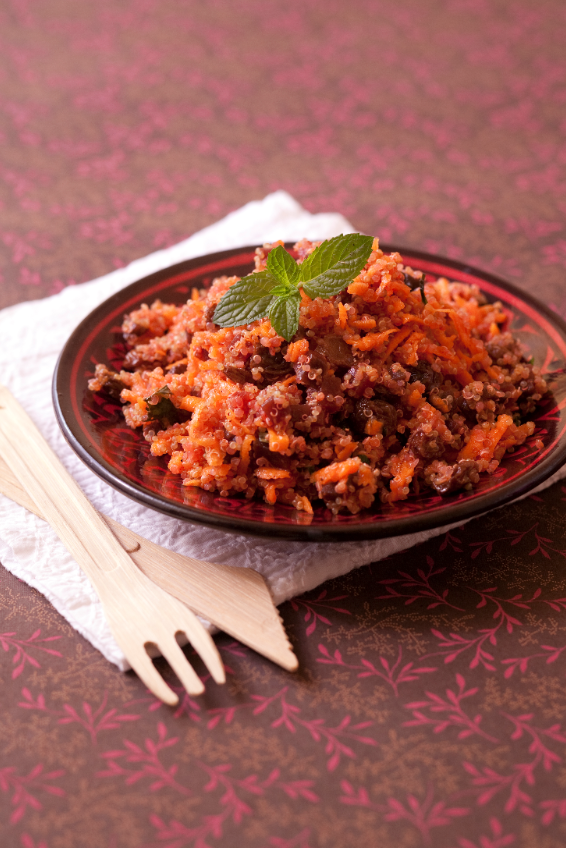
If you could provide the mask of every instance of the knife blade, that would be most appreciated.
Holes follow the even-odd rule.
[[[298,661],[292,649],[279,614],[263,577],[253,569],[236,567],[203,561],[167,550],[142,537],[103,514],[104,519],[138,567],[160,587],[183,602],[193,611],[209,621],[220,629],[287,670],[294,671],[298,668]],[[0,456],[0,493],[42,518],[32,500]]]

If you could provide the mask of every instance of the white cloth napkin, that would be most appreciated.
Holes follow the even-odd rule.
[[[94,475],[69,448],[57,425],[51,401],[51,380],[57,357],[74,327],[96,306],[125,285],[180,261],[219,250],[273,240],[321,239],[355,230],[341,214],[309,214],[288,194],[280,190],[259,201],[251,203],[173,247],[155,253],[93,281],[69,288],[48,299],[20,304],[0,311],[0,381],[12,391],[96,508],[149,540],[182,554],[234,566],[254,568],[265,577],[277,605],[330,579],[419,543],[448,529],[444,527],[406,536],[355,543],[312,543],[273,541],[235,535],[186,523],[150,510],[125,497]],[[128,663],[113,638],[92,585],[47,524],[5,497],[0,495],[0,561],[9,571],[44,594],[65,619],[121,670],[129,669]],[[546,485],[564,475],[559,471]]]

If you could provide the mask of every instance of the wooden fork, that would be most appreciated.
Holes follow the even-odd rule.
[[[204,692],[204,686],[176,641],[175,634],[184,632],[217,683],[225,682],[224,667],[212,638],[193,613],[183,604],[161,589],[140,571],[54,453],[27,414],[7,389],[0,385],[0,453],[76,561],[90,579],[101,601],[110,629],[130,664],[148,688],[161,700],[170,705],[178,704],[178,697],[165,682],[151,661],[146,648],[155,644],[168,661],[189,694],[196,695]]]

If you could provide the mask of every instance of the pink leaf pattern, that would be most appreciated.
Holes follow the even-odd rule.
[[[322,590],[316,599],[307,601],[302,599],[295,599],[290,602],[294,610],[304,609],[304,622],[308,624],[305,632],[308,637],[315,632],[317,623],[328,625],[332,622],[321,613],[319,609],[327,609],[350,616],[349,610],[336,606],[336,602],[343,600],[346,596],[339,596],[332,598],[327,598],[327,590]]]
[[[18,704],[21,708],[29,710],[37,710],[58,717],[58,724],[69,724],[76,723],[84,728],[90,736],[92,743],[96,744],[98,732],[112,730],[120,727],[123,722],[137,721],[139,714],[121,713],[114,709],[106,710],[109,693],[105,693],[99,706],[95,709],[86,701],[82,703],[80,710],[67,703],[63,705],[62,710],[55,710],[47,708],[44,696],[40,693],[35,700],[28,688],[24,687],[22,691],[23,700]]]
[[[332,655],[324,645],[318,645],[322,657],[317,658],[317,662],[327,665],[333,665],[358,671],[357,678],[377,677],[391,686],[396,696],[398,695],[398,688],[401,683],[409,683],[419,679],[419,675],[433,672],[437,669],[433,667],[418,667],[411,661],[406,663],[402,663],[402,650],[400,646],[398,656],[394,663],[389,661],[386,657],[380,656],[378,668],[368,659],[362,657],[359,665],[344,662],[340,651],[336,650]]]
[[[499,791],[506,797],[504,809],[507,814],[517,810],[528,816],[534,815],[532,798],[528,788],[535,783],[537,769],[541,766],[547,772],[552,770],[554,766],[562,761],[562,756],[548,745],[553,742],[566,744],[566,736],[557,724],[545,729],[536,728],[531,723],[533,714],[525,714],[517,717],[505,715],[515,728],[510,737],[511,741],[521,740],[525,737],[529,742],[528,747],[529,761],[516,764],[511,773],[503,774],[491,768],[484,768],[481,772],[472,764],[464,762],[464,768],[472,776],[472,784],[480,790],[476,802],[481,805],[488,804]]]
[[[407,821],[418,830],[424,843],[431,844],[431,829],[448,825],[457,817],[467,816],[470,812],[467,807],[449,806],[443,801],[435,802],[433,792],[429,790],[426,797],[422,801],[413,795],[407,795],[404,802],[392,797],[387,797],[385,805],[372,802],[368,792],[365,788],[359,787],[357,791],[348,781],[342,781],[343,794],[340,800],[343,804],[373,809],[382,813],[386,821]]]
[[[59,786],[51,782],[60,778],[65,774],[64,769],[45,772],[42,764],[38,764],[26,775],[18,775],[16,768],[10,766],[0,767],[0,792],[9,794],[12,809],[9,820],[11,824],[17,824],[26,814],[28,809],[41,810],[44,805],[40,799],[45,793],[60,797],[65,796],[65,791]]]
[[[432,692],[426,692],[427,700],[406,703],[405,707],[413,711],[414,719],[404,722],[406,727],[427,725],[432,726],[434,733],[439,733],[450,727],[458,728],[458,738],[463,739],[476,734],[494,743],[499,741],[483,731],[480,725],[482,717],[479,713],[473,719],[465,711],[461,703],[464,699],[472,697],[478,693],[478,687],[465,690],[465,680],[460,674],[456,674],[457,691],[448,689],[444,698]]]
[[[416,578],[405,572],[399,571],[400,579],[390,579],[380,582],[386,586],[386,595],[379,595],[377,599],[386,599],[390,597],[405,598],[405,605],[409,605],[420,599],[428,599],[427,610],[443,605],[461,611],[460,607],[456,607],[447,599],[448,589],[443,590],[441,594],[431,587],[431,579],[442,573],[444,569],[435,569],[433,558],[427,555],[427,571],[421,568],[416,569]],[[446,546],[446,539],[441,547],[442,551]],[[399,591],[400,589],[409,591]]]
[[[458,848],[503,848],[515,844],[516,838],[514,834],[509,833],[505,834],[503,824],[495,817],[491,817],[489,821],[490,832],[481,836],[479,842],[473,841],[464,837],[460,837],[458,841]]]
[[[48,648],[42,643],[55,641],[61,638],[60,636],[51,636],[40,638],[41,630],[37,628],[31,636],[26,639],[18,638],[15,632],[10,632],[0,633],[0,648],[5,652],[14,651],[12,662],[15,667],[12,671],[12,679],[19,677],[24,670],[27,664],[35,668],[40,668],[41,664],[34,655],[35,650],[54,656],[62,656],[60,652],[52,648]]]
[[[474,266],[508,279],[566,320],[565,4],[560,0],[498,2],[475,0],[289,2],[248,0],[182,4],[167,0],[98,0],[94,3],[7,1],[0,5],[0,308],[56,294],[178,242],[248,202],[283,188],[311,212],[343,213],[357,230],[379,235],[382,246],[406,245],[429,255],[428,279],[438,276],[437,255],[457,260],[464,278]],[[461,848],[562,848],[566,842],[566,484],[562,481],[440,534],[310,590],[280,608],[285,627],[300,660],[299,673],[291,675],[223,633],[215,637],[228,671],[226,687],[216,686],[190,647],[185,649],[207,685],[204,696],[189,697],[163,661],[155,661],[180,699],[173,709],[156,700],[132,673],[121,674],[67,624],[43,596],[0,567],[0,847],[5,848]],[[553,382],[552,393],[541,399],[535,434],[512,453],[513,469],[527,469],[542,455],[536,441],[563,428],[566,357],[560,341],[541,333],[540,313],[518,310],[511,321],[526,354]],[[105,428],[117,407],[112,397],[85,398],[93,428]],[[167,480],[161,458],[147,459],[143,437],[130,456],[158,486]],[[192,280],[180,280],[166,292],[181,301],[191,297]],[[295,550],[266,537],[265,556]],[[355,543],[356,559],[371,559],[371,543]],[[375,392],[386,402],[385,387],[360,385],[360,395]],[[377,508],[411,514],[411,501]],[[118,348],[110,347],[105,360],[118,367]],[[446,496],[457,505],[465,494],[458,490]],[[509,481],[502,466],[492,480]],[[354,546],[345,545],[343,571]],[[17,354],[27,363],[25,342]]]

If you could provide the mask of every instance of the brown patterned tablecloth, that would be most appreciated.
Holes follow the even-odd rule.
[[[317,2],[290,0],[97,0],[93,2],[0,0],[0,306],[49,295],[180,240],[246,202],[283,187],[311,211],[340,211],[358,228],[388,241],[461,259],[511,279],[565,315],[566,229],[566,5],[560,0],[328,0]],[[225,636],[217,638],[229,674],[225,688],[207,682],[206,694],[172,709],[160,705],[131,673],[122,675],[67,625],[43,597],[0,568],[0,846],[7,848],[443,848],[563,848],[566,836],[566,485],[559,485],[388,560],[356,571],[282,607],[283,618],[300,660],[300,673],[291,676]]]

